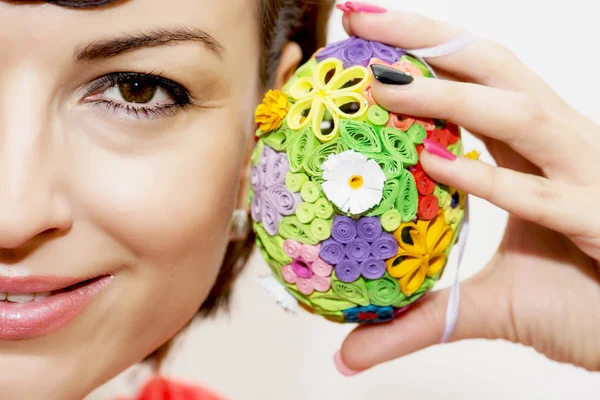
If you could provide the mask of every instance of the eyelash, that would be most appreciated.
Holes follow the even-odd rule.
[[[118,72],[106,75],[97,79],[87,91],[85,102],[104,107],[108,111],[117,114],[122,112],[131,117],[151,119],[163,118],[175,116],[177,112],[192,105],[193,101],[187,89],[175,82],[159,75],[133,72]],[[128,102],[128,104],[120,103],[104,98],[92,98],[96,96],[100,96],[105,93],[110,89],[134,80],[143,81],[162,90],[173,100],[172,104],[149,106],[142,105],[136,106],[130,105],[135,103]]]

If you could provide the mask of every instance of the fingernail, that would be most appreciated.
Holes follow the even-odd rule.
[[[341,374],[348,377],[353,376],[361,372],[362,371],[357,371],[352,369],[345,365],[342,359],[340,351],[339,351],[335,353],[334,358],[334,363],[338,371]]]
[[[414,79],[412,76],[406,73],[384,65],[375,64],[371,64],[371,68],[374,76],[378,81],[384,84],[393,85],[406,85],[412,83]]]
[[[380,14],[385,13],[389,10],[380,6],[362,2],[354,2],[350,1],[343,4],[351,11],[354,12],[376,14]]]
[[[440,145],[429,139],[423,139],[423,144],[426,150],[430,153],[437,156],[447,160],[453,161],[457,159],[457,156],[444,147]]]
[[[336,7],[337,8],[345,13],[353,12],[352,11],[352,9],[348,8],[345,4],[337,4]]]

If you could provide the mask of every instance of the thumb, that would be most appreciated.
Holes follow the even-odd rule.
[[[450,289],[446,289],[430,294],[396,319],[384,324],[358,327],[347,336],[340,351],[335,355],[335,364],[341,374],[349,376],[394,359],[410,354],[439,343],[444,331],[446,310]],[[501,339],[511,340],[513,331],[510,315],[510,302],[505,289],[500,286],[501,279],[496,279],[498,272],[483,272],[461,285],[460,307],[457,325],[449,341],[455,341],[474,338]]]

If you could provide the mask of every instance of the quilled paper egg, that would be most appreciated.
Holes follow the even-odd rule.
[[[403,50],[379,43],[352,37],[321,49],[306,63],[298,69],[282,91],[270,90],[256,110],[256,145],[252,158],[251,190],[249,199],[256,243],[284,294],[307,310],[337,322],[368,323],[389,321],[427,293],[442,275],[463,223],[466,197],[464,193],[433,181],[420,166],[419,159],[424,137],[433,140],[457,155],[463,155],[460,128],[448,121],[391,113],[377,104],[369,92],[373,77],[369,64],[384,64],[415,76],[436,79],[433,71],[426,63]]]

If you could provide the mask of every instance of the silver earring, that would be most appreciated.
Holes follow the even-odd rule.
[[[232,219],[230,237],[232,241],[237,241],[244,240],[247,236],[249,232],[250,226],[250,219],[247,211],[243,209],[237,209],[233,211]]]

